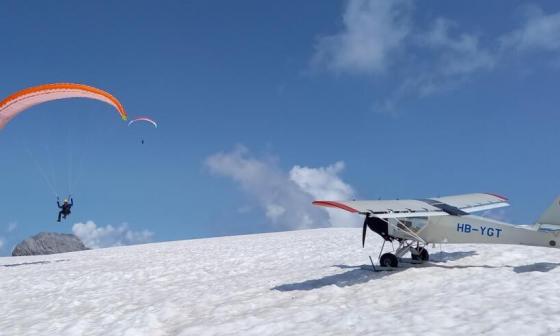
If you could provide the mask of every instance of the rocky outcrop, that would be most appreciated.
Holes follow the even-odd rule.
[[[78,237],[72,234],[46,232],[42,232],[19,243],[12,252],[12,256],[18,256],[41,255],[61,253],[79,251],[88,249]]]

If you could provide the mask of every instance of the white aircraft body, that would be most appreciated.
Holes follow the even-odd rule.
[[[428,244],[443,243],[465,243],[514,244],[550,247],[560,247],[560,196],[553,203],[533,225],[515,225],[483,217],[472,215],[471,213],[509,206],[508,199],[502,196],[486,193],[468,194],[427,199],[405,200],[341,201],[314,201],[315,205],[340,209],[359,214],[365,215],[362,238],[362,244],[365,245],[367,227],[385,239],[378,260],[383,267],[397,267],[400,259],[409,252],[415,262],[429,261],[429,254],[425,248]],[[386,241],[400,243],[395,252],[382,254]]]

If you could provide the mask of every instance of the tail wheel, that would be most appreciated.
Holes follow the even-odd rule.
[[[396,268],[398,265],[398,259],[394,254],[390,253],[384,253],[380,258],[380,265],[385,267],[389,267]]]

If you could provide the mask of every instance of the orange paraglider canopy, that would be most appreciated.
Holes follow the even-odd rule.
[[[73,98],[86,98],[98,100],[114,106],[117,111],[123,120],[127,120],[127,115],[125,110],[121,103],[112,95],[105,91],[88,85],[71,83],[55,83],[51,84],[46,84],[24,89],[11,95],[0,102],[0,129],[4,127],[9,121],[20,113],[33,106],[43,103],[55,100]]]

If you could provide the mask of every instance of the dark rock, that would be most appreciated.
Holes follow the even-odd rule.
[[[46,232],[42,232],[19,243],[12,252],[12,256],[18,256],[41,255],[61,253],[79,251],[88,249],[78,237],[72,234]]]

